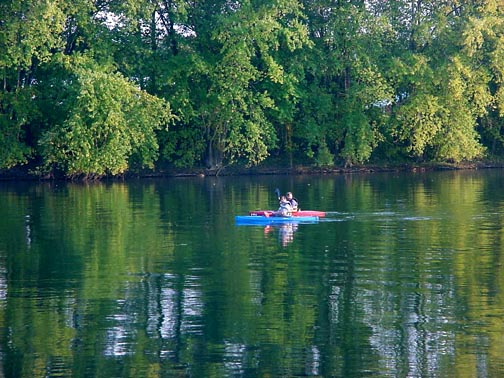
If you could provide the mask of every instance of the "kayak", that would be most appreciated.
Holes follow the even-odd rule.
[[[245,215],[241,216],[235,216],[235,220],[236,224],[271,224],[294,223],[315,223],[319,221],[319,217],[315,216],[292,216],[288,217],[280,216],[249,215]]]
[[[298,216],[294,217],[292,216],[288,217],[280,216],[273,216],[251,215],[244,215],[242,216],[235,216],[235,222],[238,224],[268,224],[291,223],[314,223],[319,221],[319,217],[315,216]]]
[[[310,216],[321,217],[325,217],[326,213],[322,211],[308,210],[298,210],[300,211],[292,212],[292,216],[299,217]],[[272,216],[274,212],[273,210],[255,210],[257,211],[253,211],[249,212],[249,215],[254,216]]]

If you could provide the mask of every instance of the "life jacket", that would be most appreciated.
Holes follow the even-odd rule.
[[[280,206],[278,210],[280,212],[283,214],[285,214],[290,215],[293,209],[291,203],[288,201],[284,201],[286,202],[280,202]]]
[[[292,208],[293,211],[297,211],[298,209],[298,203],[297,199],[293,197],[292,199],[288,200],[287,200],[290,204]]]

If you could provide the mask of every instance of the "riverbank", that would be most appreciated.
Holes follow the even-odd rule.
[[[198,169],[171,169],[155,172],[147,172],[129,175],[129,177],[187,177],[198,176],[202,177],[209,176],[213,177],[218,176],[267,175],[321,175],[367,173],[392,172],[419,172],[453,170],[468,170],[483,169],[504,168],[504,161],[491,160],[472,162],[450,163],[373,163],[350,166],[337,165],[320,167],[300,164],[289,167],[281,162],[265,164],[253,167],[234,166],[211,170],[202,168]]]
[[[450,170],[463,170],[486,169],[504,168],[504,162],[500,161],[477,161],[479,162],[450,163],[441,163],[393,164],[389,163],[356,165],[350,167],[346,166],[333,166],[319,167],[303,165],[296,165],[292,167],[287,167],[280,165],[273,165],[250,167],[231,166],[218,169],[207,169],[203,168],[185,169],[165,169],[157,171],[147,171],[134,173],[130,172],[120,176],[113,177],[104,177],[103,179],[159,178],[168,177],[203,177],[257,175],[326,175],[387,172],[420,172]],[[41,177],[30,172],[28,168],[21,167],[9,170],[0,170],[0,181],[38,181],[65,180],[65,179],[52,176]]]

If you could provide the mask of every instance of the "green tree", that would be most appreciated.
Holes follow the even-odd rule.
[[[477,78],[479,86],[477,88],[479,92],[475,92],[471,100],[476,101],[480,108],[485,104],[485,110],[479,113],[479,130],[483,142],[490,150],[492,154],[502,154],[504,146],[504,132],[502,128],[504,116],[504,90],[502,85],[504,78],[504,3],[497,1],[489,0],[475,7],[467,19],[462,30],[462,39],[461,44],[467,68],[467,74],[472,78]],[[491,100],[487,99],[489,95],[493,96]],[[482,88],[485,83],[486,87]]]
[[[422,1],[407,10],[405,2],[393,8],[392,15],[403,14],[406,18],[397,17],[400,26],[404,31],[400,45],[402,49],[398,49],[389,75],[390,79],[396,83],[396,100],[392,106],[393,118],[389,135],[403,148],[406,154],[417,159],[461,162],[463,160],[469,160],[482,156],[483,151],[476,129],[479,118],[485,114],[492,101],[489,84],[487,69],[481,66],[464,51],[461,37],[474,10],[474,5],[455,2],[440,3],[429,1]]]
[[[382,72],[389,52],[384,46],[389,26],[387,22],[372,14],[367,5],[360,1],[355,1],[336,3],[320,1],[321,2],[304,2],[309,21],[310,35],[315,43],[314,53],[307,56],[306,84],[302,104],[303,111],[298,118],[300,142],[310,157],[322,162],[316,155],[327,155],[327,146],[331,153],[349,165],[367,161],[382,138],[380,129],[385,113],[377,110],[381,109],[393,100],[393,89]]]
[[[38,117],[38,109],[35,101],[39,95],[36,84],[38,67],[50,61],[54,50],[62,47],[62,42],[59,36],[64,28],[65,18],[60,1],[32,1],[12,0],[0,2],[0,14],[2,15],[0,23],[0,68],[1,85],[0,90],[0,168],[9,168],[26,163],[33,154],[34,143],[31,139],[32,121]]]
[[[169,131],[171,138],[166,136],[165,155],[170,160],[179,159],[186,163],[204,162],[209,168],[218,169],[224,165],[238,162],[246,164],[257,164],[267,157],[271,148],[275,147],[277,138],[272,118],[274,114],[281,117],[275,110],[282,106],[281,101],[290,97],[293,93],[289,86],[293,82],[292,73],[286,72],[279,51],[293,51],[308,43],[306,31],[300,19],[301,13],[298,1],[278,2],[244,2],[228,3],[202,2],[183,9],[188,13],[186,25],[179,25],[179,29],[187,32],[171,59],[173,69],[167,80],[176,84],[177,88],[166,88],[166,95],[174,99],[173,109],[180,110],[182,121]],[[178,150],[182,147],[193,147],[181,156]],[[205,14],[205,22],[201,22],[201,15]],[[183,67],[183,63],[189,63],[189,69]]]
[[[155,131],[168,123],[171,117],[168,104],[159,98],[154,97],[139,89],[120,74],[106,71],[92,63],[75,69],[75,79],[69,89],[69,114],[62,124],[56,125],[43,134],[40,140],[46,170],[58,169],[64,172],[66,176],[93,178],[108,174],[113,175],[121,174],[134,167],[152,167],[157,157],[158,146]]]

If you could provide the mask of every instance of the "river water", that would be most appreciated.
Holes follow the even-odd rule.
[[[0,182],[0,367],[4,377],[348,377],[495,377],[504,375],[504,171],[498,170],[361,174],[326,176],[277,176],[163,179],[93,184]],[[234,217],[256,209],[275,209],[277,204],[274,188],[293,191],[302,209],[325,210],[329,214],[317,223],[279,226],[236,226]]]

